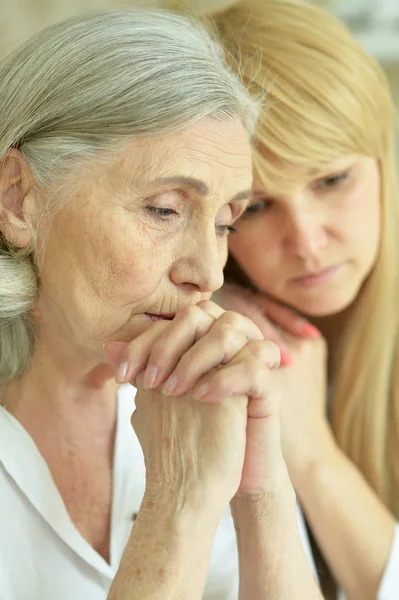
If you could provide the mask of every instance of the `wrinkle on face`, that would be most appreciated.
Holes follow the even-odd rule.
[[[173,312],[175,307],[201,300],[204,292],[189,283],[192,272],[194,281],[201,256],[212,249],[216,268],[220,269],[226,258],[228,240],[217,236],[216,223],[229,217],[230,213],[226,206],[234,195],[252,187],[252,170],[250,145],[243,127],[239,121],[221,122],[212,119],[206,119],[180,132],[149,138],[137,138],[127,145],[119,158],[109,165],[92,163],[82,174],[74,196],[56,215],[47,235],[43,265],[40,270],[41,290],[38,308],[42,323],[83,346],[97,347],[117,334],[123,339],[132,339],[144,328],[143,313]],[[210,191],[206,198],[187,190],[187,198],[180,202],[167,196],[162,203],[176,205],[184,216],[169,228],[162,220],[157,220],[148,209],[167,188],[152,183],[156,178],[177,176],[194,177],[203,182]],[[187,285],[174,282],[170,272],[177,263],[187,275]]]

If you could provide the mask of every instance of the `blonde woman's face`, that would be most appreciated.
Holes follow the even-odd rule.
[[[373,158],[361,156],[350,156],[336,162],[322,172],[298,173],[296,177],[276,182],[266,190],[260,183],[260,178],[255,175],[252,200],[236,227],[238,233],[230,238],[229,246],[231,253],[252,282],[262,291],[310,316],[325,316],[339,312],[352,303],[373,267],[378,253],[380,234],[380,177],[378,164]]]

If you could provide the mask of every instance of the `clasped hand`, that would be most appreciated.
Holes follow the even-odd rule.
[[[180,310],[172,321],[158,321],[126,346],[118,360],[124,364],[124,375],[120,381],[134,382],[137,388],[136,405],[132,423],[142,447],[146,464],[147,488],[160,497],[167,497],[181,506],[188,504],[197,506],[210,501],[216,510],[222,511],[236,494],[252,494],[268,492],[285,471],[280,442],[279,401],[279,386],[276,372],[280,363],[280,352],[277,345],[264,339],[258,327],[249,319],[236,313],[224,310],[210,301],[204,301]]]

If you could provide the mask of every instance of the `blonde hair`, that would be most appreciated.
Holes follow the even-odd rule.
[[[333,429],[340,446],[361,471],[386,505],[399,517],[399,351],[398,330],[399,300],[398,221],[398,189],[395,177],[394,136],[396,117],[385,76],[373,59],[360,47],[341,22],[328,12],[299,0],[245,0],[218,14],[212,15],[219,37],[231,54],[233,64],[239,63],[246,85],[257,93],[262,90],[267,93],[266,107],[256,133],[255,167],[265,182],[276,177],[284,179],[298,168],[322,167],[342,155],[359,154],[376,157],[380,165],[382,210],[382,235],[378,258],[372,272],[356,300],[339,348],[333,359],[334,392],[331,419]]]
[[[37,182],[46,194],[50,213],[66,198],[79,171],[88,160],[111,158],[134,136],[153,135],[180,129],[207,117],[223,120],[239,118],[251,135],[258,115],[258,102],[253,99],[227,64],[222,50],[196,21],[165,11],[131,10],[110,12],[72,19],[48,28],[0,63],[0,166],[9,148],[17,148],[26,159]],[[9,245],[0,233],[0,382],[16,377],[26,368],[34,348],[34,337],[29,314],[37,296],[37,281],[31,249],[19,251]]]

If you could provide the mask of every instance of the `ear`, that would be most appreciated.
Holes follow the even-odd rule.
[[[29,225],[36,220],[39,210],[35,193],[35,179],[24,157],[18,150],[9,149],[0,164],[0,232],[10,245],[17,248],[25,248],[31,243],[31,231]]]

